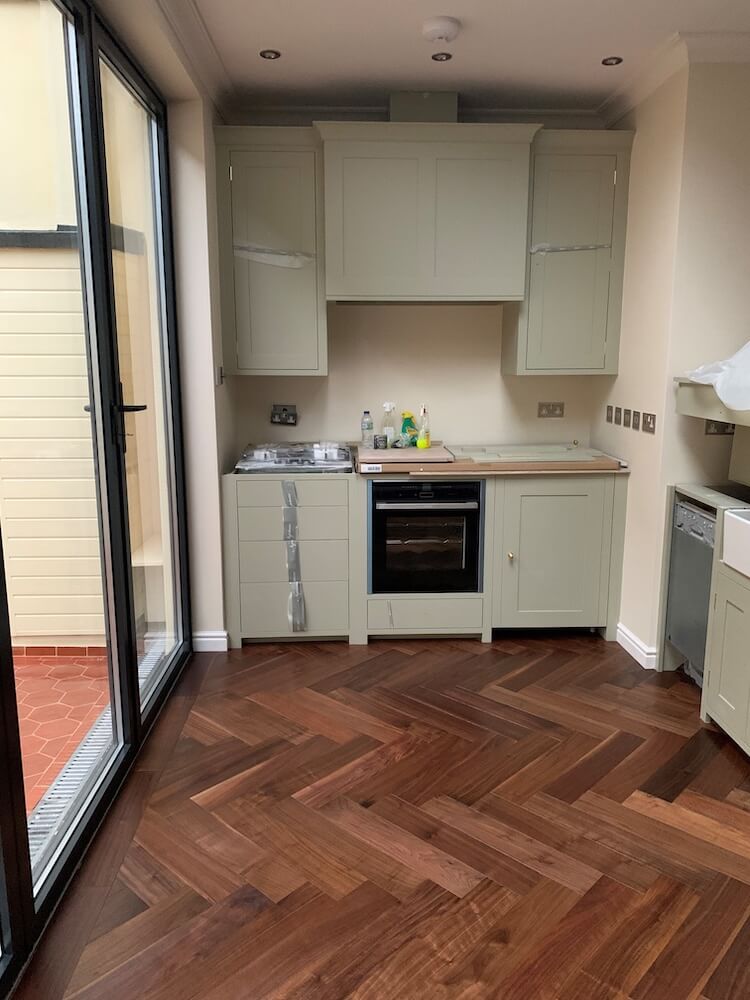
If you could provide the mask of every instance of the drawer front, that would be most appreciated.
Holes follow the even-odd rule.
[[[248,638],[270,636],[304,635],[304,632],[294,633],[290,625],[288,610],[289,606],[290,584],[276,583],[241,583],[241,627],[243,636]],[[328,634],[347,633],[349,625],[348,602],[348,582],[310,582],[303,585],[306,613],[306,631]]]
[[[283,541],[267,541],[241,541],[239,550],[240,583],[288,582],[287,543]],[[302,581],[348,581],[348,542],[344,540],[327,541],[298,541],[300,576]]]
[[[344,540],[348,538],[348,507],[318,507],[312,506],[295,508],[297,516],[297,537],[300,541],[313,540]],[[241,507],[238,511],[239,541],[284,541],[284,508],[278,505],[267,507]]]
[[[373,599],[368,601],[368,629],[440,629],[445,630],[471,628],[482,629],[483,613],[483,598],[456,599],[435,597],[420,599]]]
[[[318,480],[314,481],[286,480],[281,477],[277,480],[269,480],[261,481],[244,478],[237,480],[237,495],[238,507],[261,507],[284,506],[285,500],[282,483],[292,481],[296,490],[298,507],[346,506],[348,502],[348,482],[342,479]]]

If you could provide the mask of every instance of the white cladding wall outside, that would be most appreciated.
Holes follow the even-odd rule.
[[[71,250],[0,249],[0,510],[13,640],[31,637],[84,637],[100,640],[104,632],[97,510],[90,417],[83,410],[89,399],[78,251]]]

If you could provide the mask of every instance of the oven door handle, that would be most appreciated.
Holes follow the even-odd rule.
[[[375,504],[375,510],[402,510],[411,511],[434,510],[448,511],[451,510],[476,510],[480,507],[477,501],[465,501],[463,502],[430,502],[420,503],[398,502],[380,502]]]

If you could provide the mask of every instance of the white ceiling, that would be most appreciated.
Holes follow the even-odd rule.
[[[220,107],[322,106],[383,108],[391,90],[457,89],[463,107],[489,109],[557,109],[592,113],[642,70],[676,32],[750,32],[749,0],[455,0],[444,7],[428,0],[161,0],[171,8],[173,26],[178,15],[183,30],[215,82]],[[427,43],[420,33],[424,18],[445,13],[460,19],[464,29],[452,45]],[[258,57],[260,48],[281,49],[282,58],[271,63]],[[451,62],[435,63],[429,55],[442,47],[454,53]],[[623,65],[608,69],[601,65],[602,57],[622,55]]]

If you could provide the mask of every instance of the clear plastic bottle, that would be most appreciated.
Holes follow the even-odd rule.
[[[383,403],[384,413],[382,427],[382,434],[386,437],[387,447],[391,448],[396,437],[395,416],[395,403],[387,401]]]
[[[372,449],[374,446],[374,422],[369,410],[364,410],[361,422],[361,438],[363,447]]]
[[[421,449],[428,449],[431,443],[429,419],[426,407],[423,405],[420,410],[420,415],[418,427],[417,447]]]

